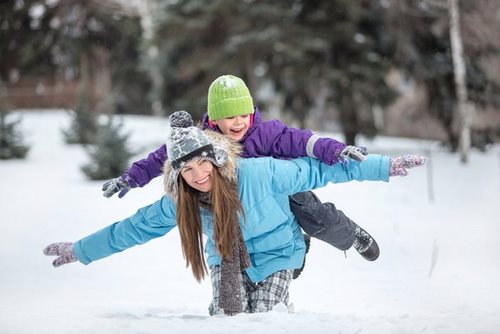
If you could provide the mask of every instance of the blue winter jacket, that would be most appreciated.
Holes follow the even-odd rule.
[[[375,155],[369,155],[363,163],[352,161],[346,166],[342,164],[328,165],[312,158],[302,158],[290,160],[280,160],[272,158],[239,159],[238,175],[239,196],[243,205],[246,218],[246,222],[241,218],[240,225],[252,265],[246,272],[253,282],[260,282],[273,273],[282,270],[300,268],[305,254],[305,247],[300,227],[290,210],[288,196],[300,192],[324,186],[329,182],[337,183],[358,180],[389,181],[389,157]],[[132,216],[109,226],[74,243],[73,249],[79,261],[86,264],[164,235],[176,226],[175,215],[175,203],[167,196],[163,196],[160,200],[153,204],[140,209]],[[209,211],[202,210],[203,233],[207,235],[205,250],[209,267],[219,264],[221,260],[217,252],[213,237],[212,217]]]

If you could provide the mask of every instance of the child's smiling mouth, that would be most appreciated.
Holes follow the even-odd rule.
[[[240,129],[231,129],[230,131],[234,134],[241,134],[245,128],[244,127]]]

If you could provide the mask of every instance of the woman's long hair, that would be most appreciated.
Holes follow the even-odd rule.
[[[245,218],[243,207],[239,198],[238,193],[237,184],[229,181],[221,176],[217,167],[215,165],[211,175],[212,181],[212,190],[210,195],[208,208],[213,212],[213,220],[214,238],[217,249],[221,257],[225,259],[231,258],[233,250],[233,241],[235,234],[235,229],[239,227],[239,215]],[[202,225],[201,220],[200,192],[188,185],[181,175],[179,179],[177,210],[177,223],[179,228],[183,253],[186,260],[186,266],[191,266],[194,275],[197,281],[201,281],[207,272],[207,268],[204,260],[203,247]]]

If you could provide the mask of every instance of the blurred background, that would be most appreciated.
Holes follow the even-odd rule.
[[[256,1],[149,0],[138,1],[98,0],[4,0],[0,5],[0,97],[3,137],[7,136],[7,112],[18,109],[47,109],[61,108],[72,110],[78,127],[96,115],[133,114],[167,116],[175,110],[187,110],[199,119],[205,111],[208,86],[217,76],[231,73],[244,79],[265,119],[280,118],[290,126],[340,133],[346,143],[355,144],[359,134],[371,138],[380,135],[437,140],[466,161],[471,148],[485,150],[500,139],[500,2],[496,0],[467,1],[451,0],[309,0]],[[74,139],[67,133],[66,142],[95,142],[92,127],[89,135]]]

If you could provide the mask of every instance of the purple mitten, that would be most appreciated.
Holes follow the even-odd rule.
[[[425,163],[427,159],[425,156],[417,155],[405,155],[392,158],[390,160],[389,176],[407,176],[408,172],[407,170],[411,168],[420,166]]]
[[[58,267],[64,264],[74,262],[78,260],[75,255],[73,249],[73,243],[69,242],[57,242],[59,243],[54,243],[47,246],[42,252],[46,255],[58,256],[52,263],[54,267]]]

